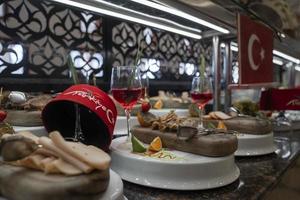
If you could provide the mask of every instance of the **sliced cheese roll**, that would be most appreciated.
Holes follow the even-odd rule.
[[[43,145],[43,148],[52,151],[56,154],[57,154],[59,158],[63,159],[64,161],[68,162],[76,167],[82,171],[82,172],[87,173],[91,172],[93,169],[92,167],[85,163],[73,156],[68,153],[62,149],[56,146],[49,138],[45,137],[41,137],[40,139],[39,137],[39,144]]]
[[[64,140],[64,139],[59,132],[55,131],[49,134],[50,137],[54,144],[58,147],[65,152],[69,154],[92,167],[100,170],[104,170],[108,168],[109,168],[110,163],[111,159],[109,155],[107,153],[100,149],[96,147],[90,145],[88,146],[84,144],[76,142],[68,142]]]
[[[82,171],[76,167],[69,163],[59,158],[57,159],[55,159],[50,162],[47,162],[45,165],[45,170],[44,168],[45,173],[53,173],[58,172],[62,173],[66,175],[78,175],[82,173]]]

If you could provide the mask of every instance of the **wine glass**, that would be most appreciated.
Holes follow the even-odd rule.
[[[142,89],[140,72],[138,68],[131,66],[118,66],[112,68],[111,81],[111,92],[115,100],[119,102],[124,109],[126,114],[127,124],[127,138],[129,141],[130,133],[130,125],[129,127],[130,113],[132,109],[132,108],[140,98],[142,93]]]
[[[204,129],[203,124],[203,114],[205,105],[213,98],[212,89],[212,84],[210,78],[206,76],[196,76],[194,77],[193,77],[190,94],[193,101],[193,102],[197,104],[199,109],[199,116],[198,131],[200,131]]]

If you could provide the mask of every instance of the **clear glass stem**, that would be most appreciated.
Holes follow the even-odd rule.
[[[126,118],[127,124],[127,141],[130,141],[130,115],[131,117],[130,110],[129,109],[125,109]]]
[[[204,129],[203,122],[203,107],[201,106],[199,106],[199,117],[198,128],[197,126],[198,130],[200,130]]]
[[[75,104],[75,116],[76,114],[75,119],[76,117],[75,122],[75,131],[74,138],[76,141],[80,141],[80,142],[84,141],[84,138],[81,127],[80,111],[80,108],[78,104]]]

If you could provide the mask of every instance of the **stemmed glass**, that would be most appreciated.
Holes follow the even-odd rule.
[[[135,67],[131,66],[118,66],[112,68],[111,81],[111,91],[113,96],[115,100],[119,102],[124,109],[126,114],[127,122],[127,138],[129,142],[130,134],[130,125],[129,127],[130,113],[131,111],[133,106],[134,106],[141,96],[142,92],[141,78],[139,69]]]
[[[203,118],[204,108],[207,103],[213,98],[212,89],[212,84],[210,78],[206,76],[202,75],[203,76],[197,76],[193,77],[190,93],[193,101],[194,102],[198,105],[199,111],[199,116],[198,131],[200,131],[204,129],[203,124]]]

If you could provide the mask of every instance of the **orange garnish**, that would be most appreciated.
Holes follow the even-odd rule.
[[[163,105],[163,103],[161,99],[160,99],[154,104],[153,108],[158,109],[162,109]]]
[[[154,139],[151,143],[149,147],[150,152],[151,151],[155,151],[157,152],[161,150],[162,148],[162,142],[160,138],[161,137],[158,137],[154,138]]]
[[[220,129],[227,130],[227,128],[223,121],[219,121],[218,124],[217,129]]]

